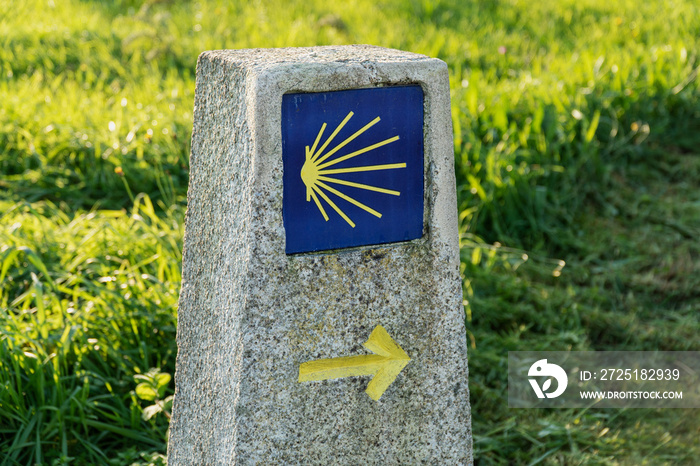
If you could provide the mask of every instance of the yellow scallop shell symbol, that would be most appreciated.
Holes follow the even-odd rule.
[[[333,194],[381,219],[382,214],[342,192],[328,185],[327,183],[352,187],[392,195],[399,196],[401,192],[349,181],[332,176],[337,174],[406,168],[406,163],[360,166],[333,169],[329,167],[399,140],[398,135],[370,145],[345,155],[332,157],[349,143],[380,121],[378,116],[356,132],[324,154],[324,152],[336,136],[355,113],[349,112],[345,118],[319,148],[317,149],[327,125],[323,123],[311,148],[305,147],[305,160],[300,173],[302,180],[306,187],[306,202],[313,200],[326,221],[330,219],[324,209],[319,196],[345,220],[354,229],[355,224],[328,196],[326,192]]]

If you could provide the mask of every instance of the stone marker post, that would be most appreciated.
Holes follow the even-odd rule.
[[[449,83],[446,63],[425,56],[371,46],[327,47],[217,51],[202,53],[198,62],[181,296],[179,307],[176,389],[168,452],[170,464],[358,464],[469,464],[472,460],[465,328],[460,275]]]

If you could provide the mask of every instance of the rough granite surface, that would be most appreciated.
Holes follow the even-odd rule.
[[[333,47],[212,51],[203,53],[198,59],[190,177],[183,257],[183,280],[178,313],[176,388],[168,451],[170,465],[383,464],[470,464],[473,458],[468,386],[467,355],[459,264],[458,233],[448,72],[443,61],[416,54],[370,46]],[[286,255],[282,210],[282,174],[281,113],[282,94],[290,92],[317,92],[409,83],[420,84],[424,92],[425,213],[423,238],[414,241],[309,254]],[[361,345],[377,325],[382,325],[412,359],[377,402],[364,393],[370,376],[298,383],[299,364],[312,360],[369,353]]]

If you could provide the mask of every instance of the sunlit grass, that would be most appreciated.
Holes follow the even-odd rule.
[[[201,50],[368,43],[437,56],[447,62],[450,71],[455,150],[476,458],[483,464],[548,463],[691,464],[698,455],[699,416],[693,410],[509,410],[505,399],[507,350],[697,350],[700,342],[700,247],[700,166],[698,148],[700,129],[700,9],[696,3],[581,0],[550,2],[444,0],[197,2],[121,0],[115,2],[32,0],[0,3],[0,457],[0,464],[159,462],[165,447],[176,348],[174,340],[196,60]]]
[[[0,292],[0,380],[5,385],[0,392],[0,449],[7,464],[47,461],[79,455],[103,463],[111,446],[124,448],[126,439],[162,449],[165,441],[163,419],[142,420],[142,408],[133,392],[138,383],[131,375],[146,372],[151,368],[172,365],[175,354],[172,341],[175,325],[175,309],[180,279],[181,209],[169,210],[166,217],[157,216],[148,198],[139,198],[131,211],[98,211],[68,215],[49,202],[10,205],[2,203],[6,212],[0,224]]]

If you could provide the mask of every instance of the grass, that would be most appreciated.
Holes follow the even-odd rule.
[[[176,349],[172,342],[176,323],[175,314],[180,278],[180,238],[182,234],[182,208],[170,209],[158,216],[148,198],[139,197],[130,212],[104,210],[67,214],[51,202],[5,204],[8,229],[2,232],[2,288],[0,342],[0,376],[3,386],[0,396],[0,444],[5,464],[48,463],[75,458],[79,461],[106,462],[111,452],[123,449],[131,443],[162,450],[165,444],[167,423],[164,415],[148,420],[148,402],[156,399],[140,392],[138,384],[152,367],[172,367]]]
[[[699,453],[700,415],[694,410],[518,410],[506,408],[506,363],[508,350],[700,350],[700,162],[699,7],[691,1],[649,2],[586,0],[551,2],[430,0],[321,2],[120,1],[30,1],[0,4],[0,453],[0,464],[159,464],[164,460],[176,348],[174,343],[196,56],[207,49],[370,43],[436,56],[445,60],[450,68],[470,376],[475,456],[478,464],[693,464]]]

